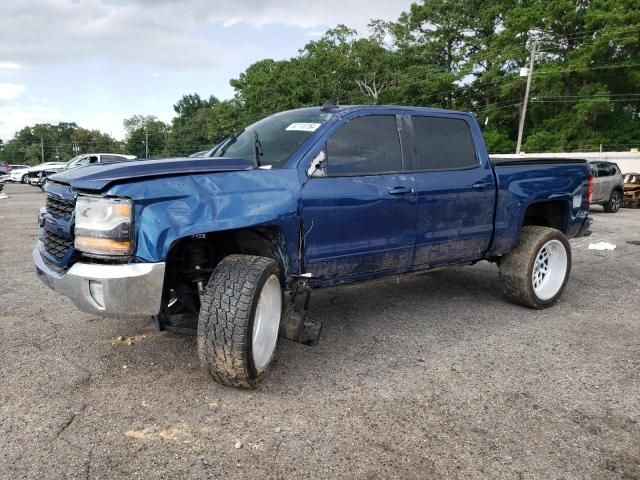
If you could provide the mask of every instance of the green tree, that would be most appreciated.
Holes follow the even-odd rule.
[[[166,150],[166,155],[187,155],[199,151],[208,149],[240,127],[241,123],[240,117],[244,114],[244,110],[240,108],[235,100],[227,101],[221,101],[212,95],[208,100],[204,100],[197,94],[190,94],[182,97],[173,107],[177,115],[173,120],[167,143]]]
[[[159,120],[154,116],[135,115],[123,121],[124,127],[127,133],[124,147],[126,152],[142,158],[147,158],[147,144],[148,146],[148,158],[163,156],[166,148],[167,139],[170,129],[169,125]]]

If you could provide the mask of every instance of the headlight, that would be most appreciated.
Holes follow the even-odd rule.
[[[78,196],[76,204],[75,225],[75,248],[83,252],[100,255],[128,255],[132,253],[132,202],[128,199]]]

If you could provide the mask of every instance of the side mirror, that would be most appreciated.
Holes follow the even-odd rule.
[[[312,161],[307,171],[308,177],[322,177],[326,176],[326,156],[324,148],[318,154]]]

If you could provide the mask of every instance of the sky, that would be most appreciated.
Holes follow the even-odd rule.
[[[394,20],[410,6],[411,0],[323,0],[318,3],[296,0],[0,0],[0,138],[6,142],[18,130],[27,125],[73,121],[86,128],[95,128],[119,138],[124,138],[123,119],[135,114],[154,115],[167,122],[173,117],[173,105],[183,94],[194,93],[226,99],[234,96],[229,82],[254,62],[265,58],[285,59],[295,55],[309,41],[317,38],[329,28],[342,23],[358,30],[358,34],[367,34],[367,25],[372,18]]]

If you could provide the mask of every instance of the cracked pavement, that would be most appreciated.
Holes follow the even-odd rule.
[[[508,304],[498,294],[496,266],[485,264],[313,292],[310,315],[323,322],[323,334],[316,348],[280,341],[277,362],[257,391],[237,391],[214,383],[198,368],[194,338],[154,330],[149,319],[101,319],[80,312],[68,301],[37,281],[29,255],[37,235],[36,216],[45,199],[38,190],[22,185],[7,185],[8,199],[0,200],[0,479],[115,478],[423,478],[640,479],[640,244],[628,243],[640,241],[640,210],[627,210],[611,216],[594,206],[594,236],[573,241],[573,273],[563,297],[554,308],[539,312]],[[589,243],[601,241],[617,244],[615,251],[587,250]],[[119,336],[137,338],[131,345],[115,341]]]

